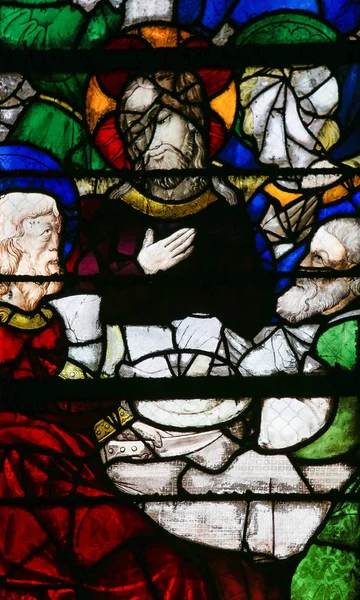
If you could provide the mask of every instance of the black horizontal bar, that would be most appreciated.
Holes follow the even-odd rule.
[[[360,395],[360,372],[349,372],[334,368],[325,375],[292,375],[282,374],[269,376],[243,377],[239,375],[223,377],[219,376],[199,377],[151,378],[114,378],[71,381],[55,378],[43,380],[2,381],[0,387],[0,409],[5,410],[14,409],[16,403],[35,411],[50,410],[53,402],[61,401],[88,401],[90,405],[102,401],[106,402],[105,413],[108,409],[108,402],[118,406],[118,401],[139,399],[149,401],[168,399],[214,398],[225,399],[239,399],[245,397],[288,397],[303,398]]]
[[[7,179],[11,177],[32,177],[42,179],[49,179],[62,177],[66,175],[72,177],[94,179],[92,178],[120,179],[124,181],[134,179],[138,180],[158,178],[162,176],[177,176],[192,177],[207,176],[211,177],[216,176],[222,177],[227,176],[251,176],[262,177],[266,176],[278,179],[287,179],[292,180],[297,177],[304,176],[332,175],[342,177],[360,175],[360,167],[354,167],[344,164],[340,164],[333,167],[309,168],[282,168],[270,165],[259,165],[259,168],[238,167],[231,165],[223,165],[211,164],[206,167],[193,169],[155,169],[146,171],[123,168],[119,169],[86,169],[67,165],[63,172],[52,170],[45,171],[33,170],[0,171],[0,179]],[[299,190],[288,189],[289,192],[298,194]],[[312,192],[308,188],[307,193]]]
[[[224,502],[243,501],[250,502],[255,501],[280,502],[284,503],[289,502],[345,502],[360,503],[360,494],[356,493],[333,490],[329,492],[319,493],[258,493],[248,490],[243,493],[224,493],[218,494],[211,492],[204,494],[188,494],[184,493],[175,495],[146,494],[128,495],[118,492],[113,496],[106,495],[100,496],[91,496],[84,498],[71,496],[69,497],[56,497],[51,498],[43,497],[33,497],[30,495],[18,498],[0,498],[0,506],[32,507],[33,506],[67,506],[76,505],[97,506],[105,504],[141,504],[149,502],[175,502],[179,503],[188,502]]]
[[[152,275],[145,275],[140,276],[130,275],[100,274],[79,275],[72,273],[65,273],[52,275],[20,275],[0,274],[0,282],[33,282],[37,283],[50,282],[62,282],[71,288],[83,282],[91,282],[99,288],[102,286],[111,285],[118,287],[123,287],[129,285],[142,285],[146,282],[150,284],[156,283],[163,293],[175,286],[183,285],[188,286],[194,285],[194,279],[179,275],[175,277],[169,273],[161,274],[161,281]],[[223,277],[207,276],[203,275],[195,281],[197,285],[207,285],[213,287],[217,285],[225,285],[235,288],[248,282],[259,279],[266,272],[268,280],[276,282],[279,278],[288,277],[292,279],[299,277],[313,279],[336,279],[346,277],[360,277],[360,264],[348,270],[332,270],[309,268],[299,268],[291,271],[271,272],[237,271],[239,277],[221,276]],[[245,240],[243,246],[247,245]]]
[[[236,46],[231,42],[225,46],[195,47],[190,48],[184,47],[171,48],[111,50],[101,49],[92,50],[62,49],[41,51],[28,49],[20,50],[9,49],[5,43],[0,43],[0,71],[17,71],[23,73],[70,73],[81,72],[94,73],[106,69],[127,68],[145,71],[194,69],[200,67],[227,67],[241,69],[248,65],[278,66],[316,64],[339,65],[360,60],[360,40],[342,40],[337,42],[298,44],[267,44]]]

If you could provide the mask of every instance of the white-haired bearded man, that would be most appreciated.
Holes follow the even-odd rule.
[[[10,281],[0,281],[0,336],[1,342],[0,373],[3,378],[42,378],[60,373],[66,359],[67,343],[63,333],[63,322],[59,315],[48,306],[40,306],[41,301],[45,296],[57,293],[61,288],[61,281],[17,281],[13,276],[25,277],[37,276],[44,277],[54,274],[60,274],[59,251],[61,224],[61,217],[55,200],[49,194],[36,192],[9,192],[0,197],[1,212],[0,217],[0,274],[12,276]]]
[[[332,337],[332,324],[346,322],[343,326],[344,330],[356,328],[354,321],[360,314],[358,299],[360,292],[360,278],[353,275],[351,270],[360,263],[360,218],[335,218],[317,228],[311,240],[308,252],[300,266],[306,276],[298,278],[293,286],[278,298],[277,312],[281,319],[278,324],[266,327],[250,342],[228,330],[226,332],[231,355],[242,375],[269,375],[280,372],[292,373],[309,372],[320,369],[324,359],[332,365],[339,361],[337,357],[345,355],[341,350],[343,339],[338,334],[331,342],[331,347],[335,344],[340,348],[331,350],[327,345],[325,350],[324,340]],[[347,359],[351,356],[351,362],[355,361],[355,346],[349,354],[347,342]],[[328,272],[330,276],[319,277],[319,271]],[[315,336],[318,341],[314,342]]]
[[[306,257],[302,261],[301,268],[309,271],[278,299],[277,311],[281,319],[278,324],[264,328],[252,342],[245,341],[230,331],[226,331],[230,353],[240,372],[243,376],[305,373],[320,373],[330,367],[343,370],[356,370],[358,353],[360,310],[358,298],[360,294],[360,279],[354,269],[360,264],[360,218],[334,218],[319,227],[311,239]],[[263,452],[290,453],[293,462],[309,476],[316,475],[312,481],[313,489],[319,492],[340,489],[346,494],[358,494],[360,481],[357,462],[352,453],[360,444],[360,402],[357,396],[318,398],[297,397],[266,397],[260,399],[261,419],[258,443]],[[358,571],[354,567],[358,551],[358,537],[347,532],[358,531],[360,520],[359,504],[350,500],[335,504],[329,512],[323,528],[316,533],[298,565],[292,580],[291,597],[295,600],[318,595],[320,588],[326,597],[335,597],[331,574],[336,564],[343,564],[343,570],[335,586],[338,590],[345,580],[349,585],[349,598],[358,598]],[[321,412],[322,402],[327,408],[327,414]],[[325,270],[324,278],[319,270]]]
[[[1,208],[0,221],[0,269],[2,275],[47,276],[60,273],[58,254],[61,225],[61,218],[55,200],[50,196],[40,193],[25,194],[20,192],[12,192],[0,197]],[[14,282],[0,282],[0,299],[25,311],[33,311],[44,296],[58,292],[61,288],[61,282],[12,281]]]
[[[345,276],[334,278],[300,278],[296,280],[296,284],[278,299],[277,312],[285,319],[293,323],[298,323],[311,318],[320,314],[329,315],[343,310],[360,295],[360,278]],[[355,218],[342,218],[333,220],[321,226],[315,234],[311,242],[309,252],[301,264],[302,269],[320,270],[347,271],[360,263],[360,220]]]
[[[0,282],[0,378],[7,379],[17,378],[42,379],[58,375],[63,378],[84,378],[90,376],[90,369],[84,366],[81,355],[70,345],[82,341],[87,349],[87,334],[92,337],[97,328],[95,324],[85,326],[83,319],[77,318],[78,323],[74,323],[74,307],[77,299],[85,301],[84,296],[57,298],[63,284],[61,280],[48,280],[52,275],[59,276],[63,273],[60,257],[62,253],[61,236],[66,237],[66,217],[64,223],[56,199],[44,190],[37,191],[10,191],[0,196],[0,273],[3,277]],[[87,311],[91,302],[94,307],[100,303],[98,297],[88,297],[87,302]],[[96,347],[96,352],[100,353],[100,348]],[[69,322],[73,321],[72,330]]]

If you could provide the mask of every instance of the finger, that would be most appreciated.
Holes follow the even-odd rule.
[[[193,246],[186,251],[172,258],[172,262],[171,266],[173,266],[177,264],[185,259],[193,252],[194,248],[194,246]]]
[[[195,229],[184,228],[175,232],[163,240],[164,246],[165,247],[166,247],[184,234],[191,231],[191,232],[195,232]]]
[[[225,329],[225,335],[226,339],[236,342],[238,342],[238,335],[234,333],[234,332],[229,329]]]
[[[133,424],[133,427],[142,438],[146,442],[150,442],[156,447],[162,447],[162,439],[160,434],[157,430],[142,423],[137,424]]]
[[[163,444],[162,439],[159,433],[157,431],[152,438],[151,438],[156,449],[162,447]]]
[[[142,246],[141,250],[150,246],[154,243],[154,231],[150,228],[149,227],[146,231]]]
[[[190,246],[193,246],[194,238],[194,237],[191,238],[186,240],[180,245],[176,248],[171,251],[170,252],[170,258],[174,258],[188,250]]]
[[[244,353],[247,349],[252,347],[252,343],[246,340],[231,330],[227,328],[225,330],[225,337],[227,341],[229,346],[233,348],[240,349]]]
[[[187,247],[191,244],[197,232],[190,230],[166,246],[166,249],[171,252],[172,252],[178,248],[185,243]]]
[[[160,448],[162,445],[162,439],[159,433],[155,430],[145,430],[141,431],[140,429],[139,434],[142,437],[146,443],[151,442],[156,448]]]

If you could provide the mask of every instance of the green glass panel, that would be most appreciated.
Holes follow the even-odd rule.
[[[0,9],[0,40],[6,43],[11,47],[23,49],[30,48],[40,50],[53,49],[90,48],[109,37],[113,33],[120,30],[123,19],[123,11],[118,12],[109,6],[101,6],[88,13],[75,6],[72,1],[64,2],[41,0],[24,0],[15,6],[11,3],[1,4]]]
[[[120,35],[120,30],[123,20],[122,13],[117,13],[109,6],[100,6],[93,14],[91,19],[88,20],[88,24],[79,44],[79,48],[91,48],[98,45],[99,41],[107,41],[114,33]]]
[[[65,5],[57,7],[48,6],[44,7],[36,7],[37,2],[33,2],[34,8],[21,8],[8,5],[0,6],[0,39],[11,47],[20,48],[30,48],[38,50],[58,48],[62,49],[72,47],[76,44],[77,36],[81,31],[84,19],[84,14],[73,6]]]
[[[298,566],[293,578],[291,600],[357,600],[360,595],[360,581],[358,577],[360,565],[360,558],[357,553],[360,541],[360,503],[343,502],[336,505],[323,529],[309,549],[305,557]],[[358,480],[348,487],[347,493],[359,493],[360,484]]]
[[[323,542],[332,543],[339,545],[345,545],[355,549],[360,547],[360,504],[352,502],[345,502],[337,504],[330,518],[321,533],[319,534],[318,539]],[[346,492],[349,493],[358,494],[360,489],[360,480],[357,480],[349,486]]]
[[[358,575],[360,567],[360,561],[359,557],[356,553],[337,549],[330,546],[318,546],[313,544],[305,557],[298,566],[292,580],[291,593],[291,600],[358,600],[359,596],[359,584]]]
[[[74,114],[51,103],[37,102],[29,107],[16,125],[10,137],[11,141],[33,144],[44,150],[48,150],[63,163],[90,169],[106,169],[106,164],[94,148],[89,143],[89,137],[82,121]]]
[[[360,403],[358,397],[340,397],[339,402],[338,409],[334,420],[328,429],[316,440],[294,453],[296,457],[313,460],[333,457],[341,455],[349,451],[357,445],[360,441]]]
[[[317,351],[320,357],[329,363],[330,366],[339,365],[348,369],[355,368],[357,357],[357,345],[358,323],[354,319],[335,326],[331,327],[322,334],[317,343]]]
[[[25,7],[38,7],[42,9],[47,6],[51,5],[60,7],[65,5],[66,4],[66,0],[52,0],[16,0],[16,6],[18,7],[23,5]],[[1,2],[6,6],[10,6],[14,4],[14,2],[8,0],[7,2]]]
[[[57,74],[57,73],[48,78],[36,79],[31,78],[30,82],[33,88],[37,90],[39,93],[67,104],[73,109],[82,113],[84,109],[86,88],[88,79],[87,75],[83,73],[71,74]]]
[[[264,18],[248,26],[237,38],[236,42],[238,45],[253,44],[272,44],[313,43],[337,41],[337,34],[329,26],[312,17],[306,15],[282,13]]]

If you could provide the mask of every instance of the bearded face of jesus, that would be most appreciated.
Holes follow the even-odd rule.
[[[135,169],[139,171],[197,169],[205,168],[205,146],[203,132],[204,119],[201,103],[202,99],[200,85],[191,73],[176,76],[170,72],[156,74],[148,78],[139,77],[131,83],[125,91],[122,102],[120,117],[120,127],[125,137],[129,154]],[[178,196],[194,195],[194,187],[199,188],[199,178],[191,178],[193,184],[180,189],[186,177],[177,173],[156,177],[146,178],[145,186],[148,193],[166,199],[172,200],[171,190],[175,190]]]
[[[61,272],[58,255],[61,226],[61,218],[54,199],[47,195],[39,193],[29,193],[15,192],[7,194],[0,199],[1,206],[0,223],[0,272],[4,275],[50,276]],[[28,311],[34,310],[44,296],[56,293],[61,289],[61,282],[8,282],[0,283],[0,299]]]

